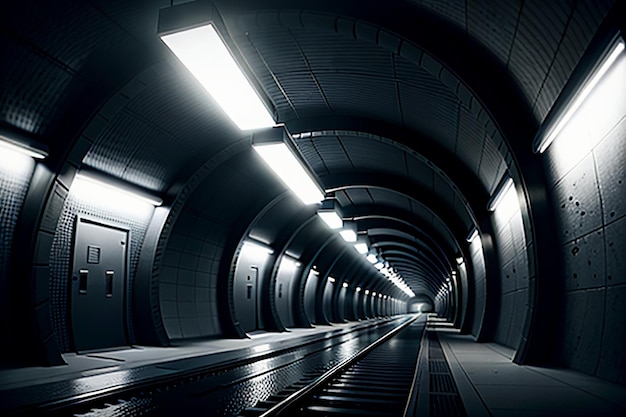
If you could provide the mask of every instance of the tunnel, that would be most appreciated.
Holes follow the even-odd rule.
[[[384,365],[390,353],[368,361],[381,372],[406,370],[411,385],[401,415],[462,416],[626,416],[626,261],[626,51],[626,4],[622,1],[449,0],[329,1],[244,0],[24,1],[0,4],[0,335],[0,409],[3,415],[270,415],[282,400],[296,401],[281,391],[326,379],[313,373],[341,365],[365,346],[411,352],[397,364]],[[348,415],[347,407],[310,405],[308,415]],[[241,93],[229,82],[243,81]]]

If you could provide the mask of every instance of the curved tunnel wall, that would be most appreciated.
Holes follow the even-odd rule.
[[[558,283],[559,298],[554,306],[558,334],[554,356],[560,364],[626,385],[626,361],[623,348],[626,344],[626,334],[623,330],[623,319],[626,315],[626,242],[623,234],[626,228],[626,53],[622,52],[621,56],[576,112],[543,155],[545,168],[549,174],[551,194],[558,223],[558,239],[564,268],[561,276],[553,277]]]

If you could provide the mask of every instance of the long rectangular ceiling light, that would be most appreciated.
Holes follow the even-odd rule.
[[[596,65],[594,70],[590,74],[583,87],[572,102],[568,104],[565,110],[559,118],[558,116],[558,121],[554,127],[545,134],[541,134],[534,140],[533,147],[534,152],[543,153],[555,139],[568,122],[572,116],[584,101],[588,95],[625,50],[625,41],[619,36],[609,48],[608,52],[604,56]]]
[[[161,36],[162,40],[208,92],[237,126],[242,130],[258,129],[274,126],[275,122],[271,114],[236,62],[220,36],[211,23],[206,25]]]
[[[318,216],[332,229],[341,229],[343,226],[343,221],[341,213],[341,209],[339,204],[336,199],[331,197],[332,198],[327,198],[323,201],[321,206],[317,212]]]
[[[324,195],[317,185],[309,175],[300,162],[285,143],[262,143],[258,144],[253,144],[253,148],[262,158],[265,162],[276,174],[298,197],[304,204],[310,204],[319,203],[324,197]]]

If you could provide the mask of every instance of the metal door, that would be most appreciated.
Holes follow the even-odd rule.
[[[258,329],[258,301],[257,297],[258,275],[259,271],[257,266],[250,266],[246,276],[245,289],[245,296],[243,302],[244,306],[239,310],[241,315],[240,322],[244,331],[249,332]]]
[[[70,289],[71,324],[75,349],[81,351],[123,346],[127,344],[125,306],[128,230],[105,225],[78,217],[75,231],[73,265]]]

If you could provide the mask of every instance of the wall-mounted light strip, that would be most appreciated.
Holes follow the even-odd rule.
[[[104,197],[104,193],[108,194],[112,193],[111,198],[115,199],[115,195],[124,196],[144,202],[157,207],[162,205],[163,201],[161,198],[151,195],[138,188],[131,185],[107,176],[90,170],[80,170],[76,176],[72,184],[71,189],[72,193],[77,193],[84,196],[92,196],[100,198]]]
[[[273,248],[263,242],[247,237],[243,245],[250,250],[255,254],[261,256],[268,256],[273,254],[274,252]]]
[[[375,264],[379,262],[377,255],[371,253],[369,254],[368,254],[366,258],[369,263]]]
[[[304,204],[313,204],[318,203],[324,199],[324,194],[313,177],[305,167],[304,162],[300,161],[295,152],[289,145],[291,140],[289,134],[283,126],[253,134],[252,145],[254,149],[282,181],[287,187],[291,189]]]
[[[221,107],[234,123],[242,130],[258,129],[274,126],[275,122],[271,114],[238,65],[221,37],[211,23],[206,25],[161,36],[161,39]]]
[[[346,282],[343,282],[342,285],[343,288],[348,288],[349,286],[350,285]]]
[[[12,140],[6,136],[0,134],[0,148],[8,149],[8,150],[22,154],[33,158],[39,160],[45,159],[49,155],[46,151],[32,147],[22,143]]]
[[[479,235],[478,229],[475,227],[473,227],[466,238],[466,240],[468,243],[472,243]]]
[[[514,182],[511,177],[505,176],[489,201],[487,207],[489,211],[495,211],[499,204],[507,197],[509,192],[514,189]]]
[[[567,105],[562,114],[558,116],[553,127],[547,131],[540,131],[533,141],[533,152],[543,153],[555,139],[592,90],[616,61],[618,57],[624,53],[625,47],[625,43],[623,37],[617,37],[597,64],[587,77],[580,90],[575,96],[571,103]]]
[[[336,279],[334,277],[330,277],[329,275],[328,280],[329,282],[334,283],[336,282]]]

